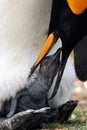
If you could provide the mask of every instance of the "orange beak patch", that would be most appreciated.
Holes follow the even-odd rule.
[[[54,34],[52,34],[54,33],[50,34],[45,43],[36,61],[35,64],[37,66],[45,56],[47,54],[54,44],[55,38]]]
[[[87,0],[67,0],[69,6],[72,12],[77,15],[81,14],[86,8],[87,10]]]

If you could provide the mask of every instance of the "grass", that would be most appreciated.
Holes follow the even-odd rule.
[[[77,108],[73,113],[71,117],[67,123],[63,124],[56,123],[48,124],[45,129],[48,130],[87,130],[87,110],[85,109]]]

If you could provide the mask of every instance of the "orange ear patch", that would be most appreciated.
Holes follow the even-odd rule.
[[[73,13],[78,15],[82,13],[87,7],[87,0],[67,0],[69,6]]]

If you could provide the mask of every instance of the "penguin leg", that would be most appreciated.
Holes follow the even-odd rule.
[[[77,100],[73,101],[72,100],[67,102],[55,109],[53,109],[48,117],[48,122],[52,123],[50,122],[56,122],[63,123],[67,121],[68,121],[69,118],[74,110],[78,104],[78,101]]]

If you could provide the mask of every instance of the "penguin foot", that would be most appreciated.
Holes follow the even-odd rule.
[[[21,129],[19,130],[28,129],[32,129],[41,128],[44,123],[45,123],[46,117],[50,110],[50,109],[51,108],[47,107],[45,108],[44,108],[36,110],[31,109],[21,112],[20,112],[17,114],[16,114],[10,118],[5,120],[1,125],[1,129],[4,130],[17,130]]]
[[[50,123],[56,122],[63,123],[67,121],[71,115],[73,111],[78,104],[78,101],[74,100],[76,101],[69,101],[58,107],[59,108],[54,109],[47,107],[42,108],[37,110],[30,109],[22,112],[20,112],[16,114],[10,118],[5,120],[1,125],[2,130],[17,130],[21,129],[19,130],[28,129],[41,129],[45,124],[49,122]]]
[[[78,101],[77,100],[73,101],[71,101],[73,100],[69,101],[60,106],[56,109],[53,109],[51,112],[51,113],[48,118],[48,122],[52,123],[50,122],[56,122],[63,123],[67,121],[68,121],[69,118],[74,110],[78,104]]]

